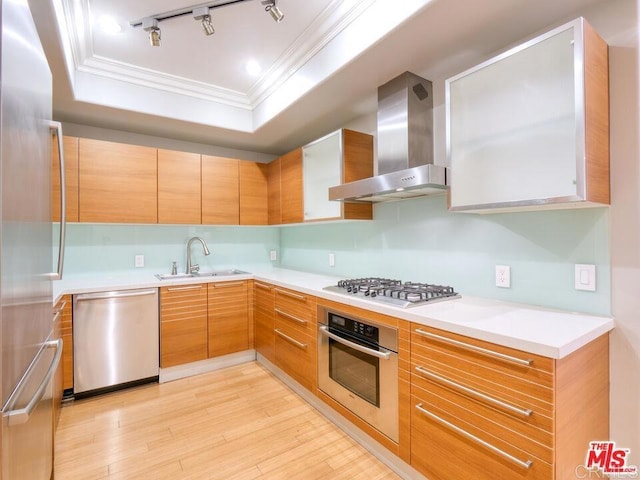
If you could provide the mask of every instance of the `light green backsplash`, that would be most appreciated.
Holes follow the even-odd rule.
[[[171,261],[177,261],[180,271],[184,270],[186,262],[186,243],[192,236],[201,236],[207,243],[212,255],[204,256],[200,244],[192,244],[192,258],[194,263],[199,263],[202,270],[207,270],[254,265],[273,265],[269,260],[269,250],[279,249],[279,229],[272,227],[220,227],[198,226],[85,224],[68,224],[65,254],[65,273],[101,273],[134,269],[134,256],[140,254],[145,256],[145,268],[152,273],[161,272],[171,272]]]
[[[385,276],[414,281],[452,285],[463,295],[479,296],[604,315],[610,314],[610,264],[608,210],[603,208],[483,215],[449,213],[446,209],[446,196],[437,196],[375,205],[374,221],[285,227],[281,231],[281,267],[348,277],[369,276]],[[574,287],[574,267],[576,263],[596,264],[597,292],[576,291]],[[495,265],[511,265],[511,289],[495,287]],[[335,267],[328,267],[328,253],[335,253]]]

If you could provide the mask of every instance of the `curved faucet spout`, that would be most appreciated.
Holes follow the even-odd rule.
[[[192,237],[187,244],[187,250],[186,273],[191,274],[199,270],[199,265],[193,265],[192,267],[191,260],[191,246],[193,242],[197,240],[201,243],[203,248],[203,253],[209,256],[210,252],[206,243],[205,240],[200,237]]]

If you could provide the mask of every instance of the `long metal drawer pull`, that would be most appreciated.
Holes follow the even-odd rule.
[[[67,301],[63,301],[62,305],[57,309],[55,311],[55,315],[60,314],[62,313],[65,308],[67,304]]]
[[[533,463],[531,460],[523,461],[515,457],[493,445],[483,440],[455,425],[442,418],[423,408],[423,404],[421,403],[415,406],[420,412],[464,437],[479,444],[497,454],[521,467],[525,469],[529,469]]]
[[[422,367],[418,366],[414,369],[421,374],[440,383],[485,401],[491,404],[514,413],[527,417],[531,416],[533,410],[527,409],[523,409],[497,399],[448,379],[425,369]]]
[[[361,352],[383,359],[388,360],[391,356],[391,352],[382,352],[365,347],[358,344],[345,339],[342,337],[332,333],[327,326],[322,325],[318,328],[322,334],[336,341],[352,348]]]
[[[213,288],[224,287],[240,286],[244,284],[244,282],[240,281],[236,282],[230,282],[218,283],[218,282],[211,284],[215,287]]]
[[[153,290],[148,290],[124,293],[113,292],[102,294],[93,294],[79,295],[75,297],[77,301],[91,300],[108,299],[122,298],[131,297],[152,295],[156,293],[156,289],[151,289]]]
[[[254,282],[254,285],[259,288],[261,288],[267,290],[271,290],[272,287],[268,285],[257,282]]]
[[[442,342],[447,343],[479,353],[505,361],[525,366],[530,366],[533,362],[533,360],[527,359],[522,359],[497,352],[453,339],[428,332],[418,328],[414,331],[421,335],[438,340]]]
[[[276,292],[277,292],[283,295],[291,297],[298,300],[305,301],[306,301],[307,297],[303,295],[294,294],[294,293],[280,289],[276,288]]]
[[[12,426],[26,423],[40,401],[43,397],[60,361],[62,354],[62,347],[63,343],[61,339],[56,339],[58,340],[45,342],[44,348],[55,348],[56,350],[52,361],[43,379],[28,404],[23,408],[6,412],[2,415],[8,417],[8,424]],[[19,386],[14,393],[18,394],[24,389]]]
[[[279,309],[274,309],[275,312],[280,315],[302,325],[306,325],[308,322],[305,320],[289,314]]]
[[[283,333],[278,329],[275,329],[274,332],[284,339],[296,346],[302,349],[306,350],[308,346],[308,344],[302,343]]]
[[[62,310],[59,310],[54,314],[52,322],[53,323],[57,322],[58,319],[62,313]]]
[[[168,287],[167,290],[169,292],[183,291],[196,290],[202,289],[202,285],[193,285],[195,286],[179,287]]]

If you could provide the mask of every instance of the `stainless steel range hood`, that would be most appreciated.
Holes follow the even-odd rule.
[[[378,108],[377,145],[378,149],[377,176],[360,180],[329,188],[329,199],[347,202],[377,202],[446,193],[446,167],[433,165],[433,102],[431,82],[412,73],[406,72],[378,88]]]

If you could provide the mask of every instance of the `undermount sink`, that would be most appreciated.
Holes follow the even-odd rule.
[[[222,276],[245,275],[250,273],[248,272],[235,269],[226,269],[224,270],[220,270],[208,272],[201,272],[190,274],[185,273],[169,274],[156,274],[155,276],[160,280],[172,280],[185,278],[208,277],[218,276]]]

